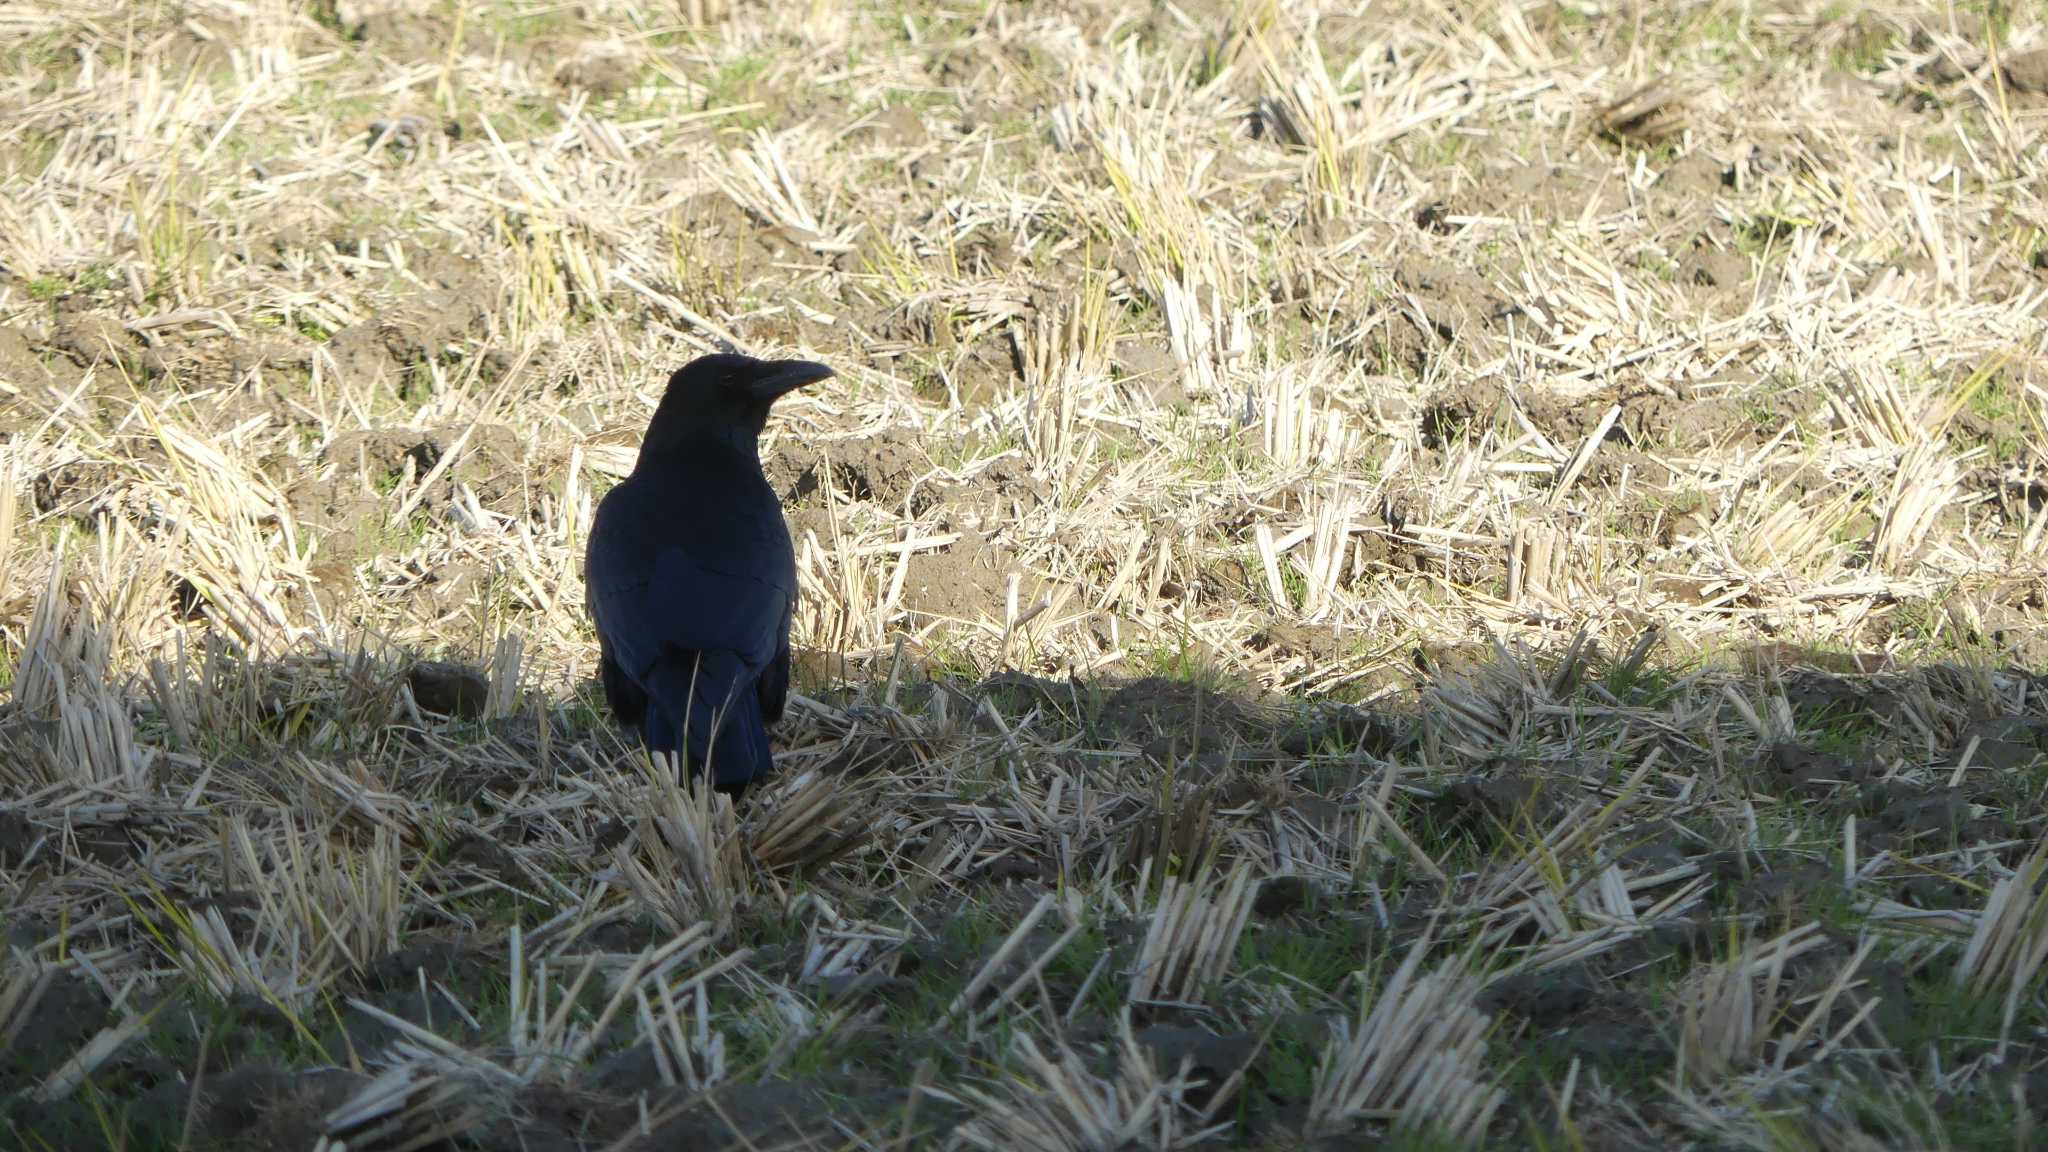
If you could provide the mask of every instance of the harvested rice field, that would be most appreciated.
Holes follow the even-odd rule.
[[[2048,10],[2005,0],[1384,0],[961,0],[17,0],[0,12],[0,1147],[23,1150],[1308,1149],[1774,1150],[2028,1149],[2048,1134]],[[825,360],[839,375],[778,404],[762,452],[797,550],[796,678],[772,776],[737,804],[649,762],[605,707],[580,570],[594,503],[628,471],[668,374],[697,354],[732,349]]]

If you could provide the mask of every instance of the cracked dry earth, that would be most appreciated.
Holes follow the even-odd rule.
[[[24,1149],[1285,1148],[1860,1149],[2033,1147],[2047,1102],[2048,458],[2048,28],[2027,5],[1808,2],[1216,3],[529,0],[17,0],[0,15],[0,1144]],[[645,764],[604,714],[577,567],[594,500],[629,469],[662,380],[687,358],[721,346],[829,360],[838,378],[779,407],[764,452],[800,555],[798,698],[776,734],[780,773],[738,810]]]

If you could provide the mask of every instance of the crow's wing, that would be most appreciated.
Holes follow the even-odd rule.
[[[734,655],[749,675],[758,676],[777,660],[792,597],[781,572],[750,570],[741,557],[712,557],[676,546],[658,552],[651,567],[641,572],[609,573],[601,565],[589,589],[593,612],[613,660],[627,677],[645,686],[647,672],[659,661],[699,652],[719,652]]]
[[[689,716],[693,736],[704,731],[691,699],[710,697],[725,707],[737,694],[760,692],[759,678],[780,660],[795,592],[786,534],[778,513],[758,528],[732,510],[655,501],[653,490],[631,481],[610,493],[600,507],[586,559],[586,597],[608,661],[616,667],[618,677],[651,699],[652,709],[669,712],[671,725],[680,727]],[[620,684],[618,695],[631,703],[634,694]],[[608,691],[615,677],[606,672]]]
[[[612,656],[608,646],[600,639],[601,657],[600,676],[606,699],[621,726],[636,728],[641,726],[646,711],[647,696],[637,683],[626,677]]]
[[[759,683],[759,700],[764,722],[770,725],[779,722],[785,710],[791,673],[791,650],[789,644],[790,627],[793,615],[794,596],[785,609],[777,638],[777,649],[773,660],[761,677]]]

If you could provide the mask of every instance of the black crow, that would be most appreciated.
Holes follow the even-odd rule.
[[[621,725],[637,727],[648,750],[686,756],[695,771],[709,770],[718,789],[736,793],[772,766],[767,728],[783,715],[790,674],[789,632],[797,587],[793,548],[777,499],[762,471],[757,442],[774,401],[794,389],[835,375],[823,364],[797,360],[765,361],[734,353],[702,356],[673,374],[645,435],[634,471],[600,501],[586,546],[586,598],[601,645],[601,677],[609,704]]]

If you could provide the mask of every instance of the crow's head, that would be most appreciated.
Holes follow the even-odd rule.
[[[752,450],[775,401],[792,390],[835,375],[827,365],[805,360],[762,360],[733,352],[701,356],[673,374],[643,442],[642,451],[681,447],[711,439]]]

